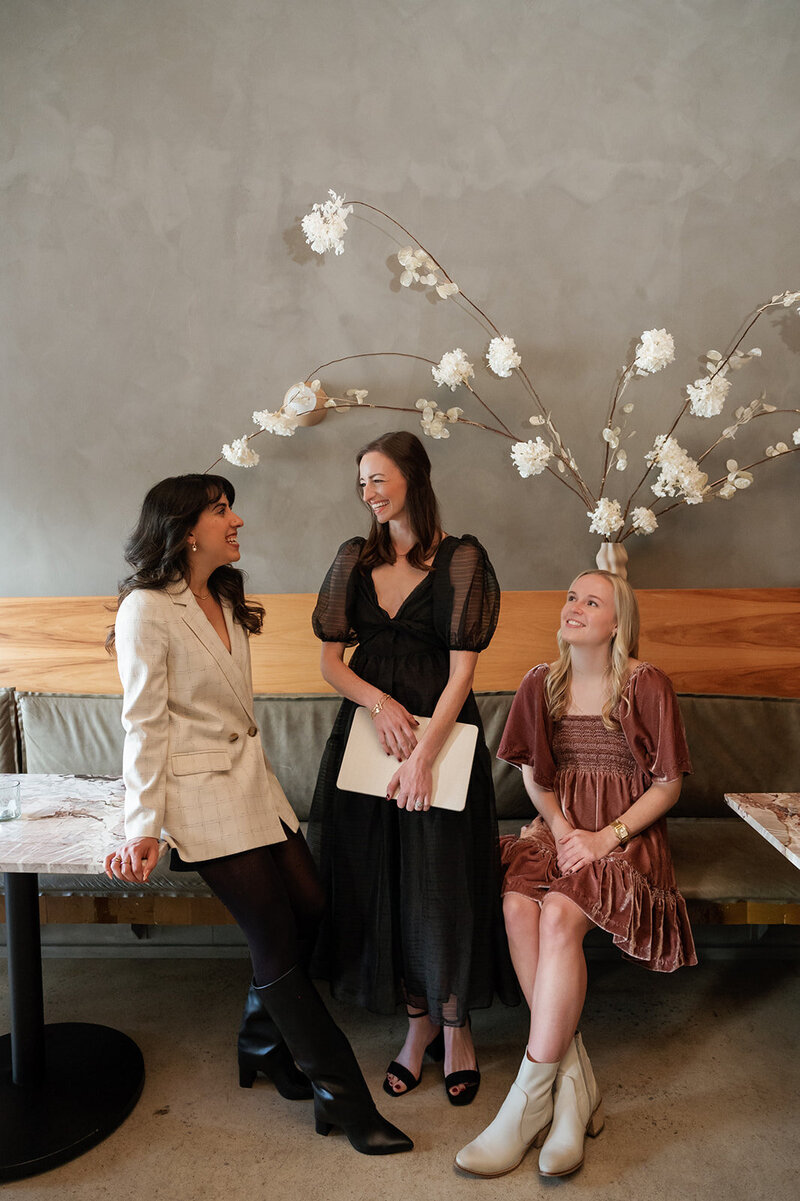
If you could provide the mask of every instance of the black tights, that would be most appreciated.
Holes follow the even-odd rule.
[[[260,986],[272,983],[301,961],[309,952],[324,910],[324,895],[316,868],[305,840],[300,832],[293,833],[284,826],[287,840],[205,862],[197,868],[201,876],[230,912],[246,936],[251,956],[255,983]]]

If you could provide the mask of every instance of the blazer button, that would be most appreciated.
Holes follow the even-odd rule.
[[[249,737],[255,737],[258,732],[257,726],[253,725],[249,727],[247,732]]]
[[[233,743],[237,741],[239,737],[238,733],[233,732],[229,736],[229,742]]]

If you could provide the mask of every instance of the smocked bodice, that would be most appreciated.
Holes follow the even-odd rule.
[[[553,756],[559,770],[573,769],[585,772],[595,772],[633,775],[638,769],[622,730],[611,731],[606,728],[600,716],[567,715],[554,723],[552,744]]]

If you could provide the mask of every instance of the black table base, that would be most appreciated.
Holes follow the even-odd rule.
[[[125,1119],[138,1101],[144,1082],[144,1064],[140,1050],[128,1036],[105,1026],[76,1023],[63,1023],[44,1026],[45,1073],[41,1085],[23,1086],[12,1083],[11,1036],[0,1038],[0,1181],[11,1181],[43,1172],[78,1156],[112,1133]]]
[[[106,1026],[82,1023],[44,1024],[37,874],[5,872],[11,1033],[0,1039],[0,1182],[20,1179],[40,1173],[75,1158],[108,1136],[124,1121],[140,1097],[144,1082],[144,1062],[139,1048],[127,1035]]]

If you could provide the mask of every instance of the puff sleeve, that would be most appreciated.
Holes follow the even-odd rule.
[[[544,686],[549,669],[548,664],[543,663],[530,670],[523,679],[512,704],[497,753],[498,758],[519,767],[524,765],[532,767],[535,784],[544,789],[552,791],[556,774],[556,767],[552,750],[552,721],[547,711]]]
[[[484,548],[473,536],[466,535],[459,539],[453,539],[449,554],[443,556],[443,562],[437,561],[434,583],[434,621],[438,632],[450,650],[481,652],[488,646],[496,629],[500,606],[500,590],[493,567]]]
[[[353,576],[364,542],[363,538],[357,537],[349,540],[341,545],[320,589],[312,618],[313,632],[320,641],[342,643],[351,646],[358,642],[358,637],[352,626],[349,615]]]
[[[638,765],[655,781],[664,782],[691,772],[691,763],[678,701],[669,678],[655,666],[645,663],[636,670],[630,679],[626,696],[629,703],[620,703],[618,718],[631,752]]]

